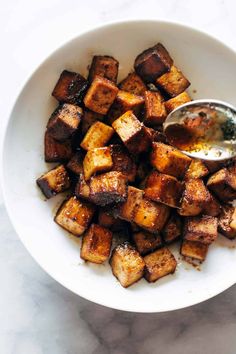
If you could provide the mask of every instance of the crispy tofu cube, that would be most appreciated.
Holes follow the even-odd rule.
[[[90,127],[80,145],[83,149],[88,150],[90,150],[96,148],[105,146],[107,143],[111,138],[114,132],[114,130],[109,126],[101,122],[97,121]]]
[[[139,96],[144,96],[144,94],[147,89],[146,85],[145,84],[139,76],[135,73],[129,73],[127,77],[120,82],[119,86],[120,90],[126,91]]]
[[[91,83],[97,75],[101,77],[103,77],[115,83],[116,83],[118,74],[119,63],[116,59],[112,57],[107,55],[103,56],[98,55],[93,57],[91,65],[89,71],[88,79]]]
[[[73,105],[65,103],[56,109],[51,116],[47,125],[47,130],[50,135],[56,140],[63,141],[70,138],[76,131],[80,123],[82,114],[82,109],[78,106]]]
[[[87,108],[97,113],[101,114],[106,115],[108,111],[115,99],[119,90],[113,82],[102,77],[96,76],[92,82],[84,98],[84,103]]]
[[[183,178],[192,160],[187,156],[178,150],[168,145],[158,142],[152,143],[152,152],[150,157],[152,166],[162,173],[166,174],[171,175],[177,178]]]
[[[121,204],[119,211],[119,217],[130,222],[133,221],[135,214],[135,212],[141,201],[143,197],[143,191],[139,189],[132,186],[128,186],[127,198],[125,202]]]
[[[106,261],[109,257],[111,248],[112,240],[112,232],[106,228],[96,224],[92,224],[83,236],[81,249],[80,256],[83,259],[90,262],[100,264]]]
[[[90,181],[90,198],[95,204],[103,206],[107,204],[122,202],[126,199],[127,195],[127,179],[121,172],[112,171],[96,176],[92,177]]]
[[[63,228],[76,236],[79,236],[83,234],[89,225],[91,221],[95,211],[95,207],[93,205],[78,199],[74,195],[67,200],[63,202],[56,214],[55,218],[55,222]]]
[[[190,83],[183,74],[177,67],[173,65],[170,70],[170,71],[164,74],[160,77],[158,78],[156,82],[169,96],[174,97],[180,94],[186,90],[190,85]]]
[[[150,141],[153,142],[158,142],[167,143],[167,141],[166,137],[163,132],[159,131],[149,127],[144,127],[146,128],[146,132],[148,133]]]
[[[184,239],[191,241],[197,241],[201,242],[205,244],[210,244],[216,240],[217,236],[217,230],[218,222],[216,217],[213,217],[204,215],[202,216],[185,218],[184,233]]]
[[[81,103],[88,86],[88,83],[86,79],[81,75],[77,73],[64,70],[61,74],[52,93],[52,96],[56,98],[59,102],[64,102],[74,104],[79,104]]]
[[[145,197],[156,202],[160,202],[167,205],[175,208],[179,206],[179,201],[183,191],[183,187],[182,183],[178,181],[175,177],[157,172],[158,171],[153,171],[148,177],[146,181],[146,186],[144,191],[145,193]]]
[[[205,215],[214,216],[218,216],[220,214],[221,210],[221,206],[216,198],[209,192],[209,200],[205,204],[203,208],[203,212]]]
[[[180,217],[174,212],[173,211],[169,219],[165,225],[162,231],[162,235],[165,242],[166,243],[168,244],[173,242],[179,239],[182,233],[182,223]]]
[[[94,112],[86,109],[87,110],[84,110],[82,119],[81,124],[81,129],[82,135],[85,135],[91,126],[98,121],[102,121],[104,118],[104,116],[100,114]]]
[[[112,126],[121,139],[124,144],[131,153],[136,154],[143,152],[147,150],[150,144],[149,136],[146,132],[142,123],[135,116],[132,111],[128,111],[113,122]]]
[[[188,257],[201,261],[201,262],[205,260],[206,256],[208,251],[209,245],[205,244],[201,242],[195,241],[183,240],[180,251],[181,255],[185,257]]]
[[[113,167],[112,165],[112,170],[116,171],[121,172],[126,176],[129,182],[133,182],[135,180],[136,172],[136,165],[133,160],[129,155],[127,150],[122,146],[117,144],[115,144],[110,146],[110,149],[112,157]]]
[[[137,249],[139,253],[143,256],[154,251],[162,246],[162,242],[161,237],[159,234],[153,234],[143,230],[133,234],[133,240]]]
[[[144,275],[145,279],[149,282],[154,282],[159,279],[169,274],[173,274],[174,273],[177,266],[177,263],[174,256],[173,255],[169,250],[169,249],[165,247],[158,250],[144,257],[145,267],[145,271]]]
[[[150,91],[146,91],[144,96],[145,100],[145,116],[144,123],[148,125],[149,126],[154,126],[162,124],[165,120],[167,116],[166,108],[162,99],[162,97],[159,93],[159,92]]]
[[[67,169],[68,169],[72,172],[77,175],[81,175],[79,174],[83,173],[83,165],[84,153],[83,155],[82,151],[77,151],[70,160],[67,165]]]
[[[60,142],[51,137],[47,130],[45,133],[44,142],[44,157],[46,162],[63,162],[69,160],[72,156],[73,152],[72,151],[71,142],[70,140],[66,140],[62,142]]]
[[[124,222],[115,216],[113,211],[109,208],[101,208],[99,209],[98,220],[98,224],[102,226],[112,230],[113,231],[117,231],[122,230],[124,226]]]
[[[207,183],[207,187],[213,192],[214,192],[221,201],[231,201],[235,199],[236,199],[236,190],[234,187],[233,179],[231,174],[228,169],[224,168],[215,173],[208,179]]]
[[[162,44],[158,42],[158,44],[152,47],[147,49],[137,56],[135,60],[134,66],[135,70],[140,77],[146,82],[155,82],[156,79],[165,73],[169,71],[173,63],[173,59],[170,56],[168,52]]]
[[[113,274],[118,280],[122,286],[126,288],[133,284],[142,278],[144,271],[145,264],[143,259],[135,248],[126,242],[117,246],[113,251],[110,259],[110,263],[112,270]]]
[[[224,205],[221,213],[218,220],[218,231],[223,235],[230,239],[235,239],[236,237],[236,207],[235,207],[231,205]]]
[[[61,165],[49,171],[36,180],[37,184],[45,196],[48,199],[54,196],[59,193],[64,191],[70,187],[70,181],[69,176],[64,166],[62,165]]]
[[[89,180],[91,176],[97,173],[98,172],[102,172],[109,171],[112,167],[113,165],[112,158],[109,147],[103,147],[101,148],[97,148],[90,150],[87,152],[83,162],[83,167],[85,180]]]
[[[191,163],[187,171],[186,172],[185,177],[186,181],[187,179],[191,179],[198,178],[196,179],[202,178],[209,174],[209,170],[208,169],[202,161],[197,159],[192,159]]]
[[[79,198],[86,199],[84,200],[91,201],[90,194],[90,187],[89,183],[86,182],[84,177],[83,173],[81,173],[77,183],[75,187],[75,195]]]
[[[167,111],[167,113],[169,113],[178,107],[186,103],[191,101],[191,99],[187,92],[182,92],[182,93],[175,97],[170,99],[169,100],[165,102],[165,107]]]
[[[185,189],[182,198],[180,206],[180,210],[178,210],[179,214],[185,216],[195,216],[201,213],[206,206],[206,205],[210,200],[210,194],[206,187],[201,179],[192,179],[185,182]]]

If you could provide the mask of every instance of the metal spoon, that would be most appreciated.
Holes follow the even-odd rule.
[[[220,100],[208,99],[199,99],[182,105],[171,112],[167,118],[163,125],[164,131],[170,144],[175,146],[189,156],[206,160],[218,161],[232,158],[232,157],[236,156],[236,108],[229,104]]]

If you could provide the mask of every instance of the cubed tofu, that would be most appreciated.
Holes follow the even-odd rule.
[[[202,161],[197,159],[192,159],[191,163],[187,171],[186,172],[185,177],[186,181],[187,179],[202,178],[208,175],[209,174],[209,170],[208,169]]]
[[[224,205],[221,213],[219,216],[218,223],[218,231],[223,235],[230,239],[235,239],[236,237],[236,207],[235,207],[231,205]]]
[[[181,219],[177,213],[173,212],[172,212],[170,217],[166,224],[165,225],[162,231],[163,240],[168,244],[173,242],[177,240],[181,237],[182,233],[182,223]]]
[[[107,204],[122,202],[127,198],[127,180],[125,176],[121,173],[116,171],[112,171],[96,176],[92,177],[90,181],[90,198],[95,204],[103,206]]]
[[[111,138],[114,133],[114,130],[109,126],[101,122],[97,121],[90,127],[80,145],[84,150],[90,150],[96,148],[105,146]]]
[[[149,127],[146,127],[146,131],[148,134],[151,142],[158,142],[167,143],[167,141],[166,137],[163,132],[159,131]]]
[[[61,73],[61,74],[52,93],[52,96],[56,98],[59,102],[64,102],[74,104],[79,104],[82,102],[83,98],[88,86],[88,82],[87,81],[83,76],[78,73],[72,72],[65,70]]]
[[[98,218],[98,224],[111,230],[115,232],[118,231],[122,230],[124,227],[124,221],[115,216],[114,212],[110,209],[112,208],[101,208],[99,209]]]
[[[185,216],[195,216],[201,213],[206,206],[206,205],[210,200],[210,194],[206,187],[201,179],[192,179],[185,182],[185,188],[180,205],[180,210],[178,210],[179,214]]]
[[[84,200],[91,201],[90,194],[90,187],[89,183],[86,182],[84,177],[83,173],[81,173],[77,182],[77,183],[75,187],[75,195],[79,198],[86,199]]]
[[[186,103],[191,101],[191,99],[187,92],[184,92],[175,97],[170,99],[165,102],[165,107],[167,111],[167,113],[169,113],[178,107]]]
[[[51,116],[47,125],[47,130],[50,135],[56,140],[63,141],[70,138],[76,131],[80,123],[82,114],[82,109],[78,106],[73,105],[65,103],[56,109]]]
[[[190,85],[190,83],[180,70],[175,66],[173,65],[170,70],[170,71],[164,74],[160,77],[158,78],[156,82],[169,96],[174,97],[180,94],[186,90]]]
[[[100,264],[106,261],[109,257],[111,248],[112,240],[112,232],[106,228],[96,224],[92,224],[83,236],[81,248],[80,257],[86,261],[94,263]]]
[[[232,182],[232,176],[229,171],[228,169],[224,168],[211,175],[207,182],[207,186],[211,191],[215,193],[218,198],[222,201],[231,201],[235,199],[236,199],[236,189],[233,189],[234,185]]]
[[[173,60],[164,46],[160,43],[159,43],[152,47],[147,49],[137,56],[135,60],[134,66],[135,70],[140,77],[146,82],[155,82],[156,79],[165,73],[169,71],[173,63]]]
[[[93,81],[96,75],[103,77],[115,83],[116,83],[118,74],[119,62],[114,58],[110,56],[104,55],[106,56],[97,55],[93,57],[91,65],[89,71],[88,79],[90,82]]]
[[[162,173],[166,174],[171,175],[177,178],[183,178],[191,162],[191,158],[171,146],[162,143],[156,142],[152,144],[152,150],[150,158],[152,166]]]
[[[145,264],[143,259],[135,248],[126,242],[117,246],[113,251],[110,259],[110,263],[112,270],[113,274],[118,280],[122,286],[126,288],[133,284],[142,278],[144,271]]]
[[[128,111],[112,123],[112,126],[121,139],[124,144],[131,153],[136,154],[143,152],[148,150],[150,143],[149,137],[145,130],[143,125],[135,116],[132,111]]]
[[[67,165],[67,169],[74,173],[74,174],[79,175],[82,173],[83,173],[83,165],[84,153],[83,155],[82,151],[77,151],[70,160]]]
[[[127,77],[120,82],[119,86],[120,90],[126,91],[139,96],[144,96],[144,94],[147,89],[146,85],[145,84],[139,76],[135,73],[129,73]]]
[[[109,147],[104,147],[100,148],[95,148],[87,152],[83,161],[83,165],[84,175],[86,181],[90,179],[91,176],[99,172],[104,172],[108,171],[112,168],[113,164],[110,149]]]
[[[211,216],[218,216],[220,214],[221,210],[221,206],[217,199],[209,192],[209,200],[205,204],[203,208],[203,214]]]
[[[121,172],[126,176],[129,182],[133,182],[135,180],[136,172],[137,168],[135,163],[131,157],[128,152],[122,145],[115,144],[110,146],[110,149],[112,157],[113,167],[112,165],[112,170],[116,171]]]
[[[183,191],[183,187],[182,183],[178,181],[175,177],[157,172],[158,171],[153,171],[148,177],[146,181],[146,186],[144,191],[145,193],[145,197],[156,202],[160,202],[172,207],[176,208],[179,206],[179,202]]]
[[[133,221],[135,214],[137,208],[142,200],[143,196],[143,191],[139,189],[132,186],[128,186],[127,198],[125,202],[121,204],[119,211],[119,216],[120,218],[130,222]]]
[[[217,236],[217,232],[218,222],[216,217],[214,217],[203,215],[204,216],[191,217],[185,218],[184,231],[184,239],[186,240],[193,241],[197,241],[201,242],[205,244],[210,244],[216,240]]]
[[[37,184],[45,196],[48,199],[54,196],[59,193],[64,191],[70,187],[70,181],[69,176],[64,166],[62,165],[61,165],[49,171],[36,180]]]
[[[201,261],[201,262],[205,260],[206,256],[208,251],[209,245],[205,244],[201,242],[195,241],[183,240],[181,247],[180,252],[182,256],[187,257]]]
[[[162,124],[165,120],[167,116],[167,114],[165,106],[161,96],[158,92],[150,91],[146,91],[144,96],[145,100],[145,116],[144,123],[149,126],[154,126]]]
[[[143,230],[133,234],[133,240],[137,249],[139,253],[143,256],[154,251],[162,246],[162,242],[161,237],[159,234],[153,234]]]
[[[56,223],[69,232],[75,235],[75,236],[79,236],[83,234],[88,227],[91,221],[95,211],[95,207],[93,205],[79,199],[73,196],[67,200],[63,202],[58,211],[54,219]]]
[[[159,279],[169,274],[173,274],[175,272],[177,265],[175,258],[168,248],[165,247],[158,250],[144,257],[145,267],[145,271],[144,275],[145,279],[149,282],[154,282]]]
[[[115,84],[111,81],[99,76],[96,76],[92,82],[84,98],[84,103],[87,108],[97,113],[101,114],[106,115],[108,111],[115,99],[119,90],[118,89]]]
[[[81,129],[82,135],[85,135],[91,126],[98,121],[102,121],[104,118],[104,116],[100,114],[94,112],[87,109],[85,110],[84,110],[82,119],[81,124]]]
[[[71,158],[73,153],[72,151],[71,142],[70,140],[66,140],[62,142],[60,142],[51,137],[47,130],[45,133],[44,142],[44,157],[46,162],[62,162],[67,161]]]

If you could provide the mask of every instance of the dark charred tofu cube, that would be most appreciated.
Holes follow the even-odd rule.
[[[153,171],[148,177],[146,181],[146,186],[144,191],[145,193],[145,197],[152,200],[156,202],[160,202],[167,205],[175,208],[179,206],[179,201],[183,191],[183,187],[181,182],[179,182],[176,178],[172,176],[159,173],[157,171]]]
[[[177,263],[174,256],[173,255],[169,250],[169,249],[165,247],[158,250],[144,257],[145,267],[145,271],[144,275],[145,279],[149,282],[154,282],[159,279],[169,274],[173,274],[174,273],[177,266]]]
[[[124,222],[115,216],[113,211],[109,208],[101,208],[99,209],[98,220],[98,224],[102,226],[112,230],[113,231],[117,231],[122,230],[124,226]]]
[[[173,59],[170,56],[168,52],[162,44],[158,42],[158,44],[144,51],[136,57],[134,65],[135,70],[140,77],[146,82],[155,82],[156,79],[165,73],[169,71],[173,63]]]
[[[112,170],[116,171],[121,172],[126,176],[129,182],[133,182],[135,180],[136,172],[136,165],[133,160],[129,155],[127,151],[123,146],[116,144],[110,146],[110,149],[112,157],[113,167],[112,165]]]
[[[109,126],[101,122],[97,121],[90,127],[80,145],[84,150],[90,150],[96,148],[105,146],[107,143],[111,138],[114,132],[114,130]]]
[[[135,214],[137,208],[142,200],[143,196],[143,191],[139,189],[132,186],[128,186],[127,198],[125,202],[120,206],[119,213],[119,217],[125,220],[130,222],[133,221]]]
[[[118,74],[119,62],[114,58],[110,56],[94,56],[89,70],[89,74],[88,79],[91,83],[97,75],[101,77],[103,77],[115,83],[116,83]]]
[[[140,231],[138,232],[133,234],[133,240],[137,249],[139,253],[143,256],[154,251],[162,246],[162,242],[161,238],[159,234],[153,234],[146,231]]]
[[[181,247],[180,252],[182,256],[187,257],[198,260],[202,262],[205,260],[206,256],[208,251],[209,245],[205,244],[201,242],[185,240],[183,240]]]
[[[136,154],[147,151],[150,143],[149,137],[145,130],[143,125],[135,116],[132,111],[128,111],[112,123],[112,126],[121,139],[124,144],[131,153]]]
[[[119,245],[113,250],[112,255],[110,259],[110,263],[112,270],[113,274],[118,280],[122,286],[126,288],[133,284],[142,278],[144,271],[145,264],[143,259],[140,255],[137,250],[128,243],[124,243]]]
[[[106,261],[109,257],[111,248],[112,240],[112,232],[106,228],[96,224],[92,224],[86,232],[83,237],[80,255],[81,258],[87,261],[94,263],[100,264]]]
[[[48,162],[63,162],[68,160],[72,157],[72,153],[73,154],[70,140],[66,140],[62,142],[60,142],[51,137],[49,133],[46,130],[44,140],[44,153],[45,161]]]
[[[59,79],[52,93],[52,96],[56,98],[59,102],[64,102],[74,104],[79,104],[81,103],[88,85],[88,83],[86,79],[81,75],[77,73],[64,70],[61,74]]]
[[[55,139],[61,141],[63,141],[70,138],[76,131],[80,123],[82,114],[82,109],[78,106],[77,106],[70,104],[64,104],[60,106],[59,106],[53,113],[49,120],[47,127],[47,130],[50,135]]]
[[[144,94],[147,89],[146,85],[145,84],[139,76],[135,73],[130,73],[125,79],[120,82],[119,86],[120,90],[126,91],[139,96],[144,96]]]
[[[112,168],[113,162],[112,163],[112,158],[109,147],[105,147],[101,148],[97,148],[90,150],[87,152],[83,162],[83,167],[85,180],[89,180],[91,176],[97,173],[98,172],[103,172],[108,171]]]
[[[165,106],[161,96],[158,92],[146,91],[144,96],[145,100],[145,116],[144,123],[148,125],[149,126],[154,126],[162,124],[165,120],[167,116],[167,114]]]
[[[149,127],[146,127],[146,132],[148,133],[150,141],[153,142],[158,142],[167,143],[167,141],[166,137],[163,132],[159,131]]]
[[[188,180],[185,184],[185,189],[182,198],[180,206],[180,210],[178,210],[179,214],[185,216],[195,216],[201,213],[206,205],[210,200],[210,194],[206,187],[201,179],[190,179],[192,180]]]
[[[197,159],[193,159],[187,171],[186,172],[185,177],[186,181],[187,179],[202,178],[209,174],[209,170],[208,169],[202,161]]]
[[[39,178],[37,180],[37,184],[40,188],[43,193],[48,199],[54,196],[59,193],[64,191],[70,187],[70,181],[69,176],[64,166],[60,165],[46,173]]]
[[[80,200],[73,196],[67,200],[63,202],[57,213],[55,218],[55,222],[63,228],[76,236],[82,235],[88,227],[91,221],[95,211],[95,207],[91,204]]]
[[[86,109],[84,111],[81,123],[81,129],[82,135],[85,135],[91,126],[98,121],[102,121],[104,118],[104,116],[100,114],[96,113]]]
[[[113,82],[102,77],[96,76],[94,80],[92,82],[85,96],[84,101],[85,106],[92,111],[93,111],[100,114],[106,115],[108,111],[115,99],[117,95],[118,91],[118,89]]]
[[[81,173],[75,188],[75,195],[79,198],[86,199],[84,200],[91,201],[90,196],[90,187],[89,183],[86,182],[84,177],[83,173]]]
[[[208,179],[207,186],[211,191],[215,193],[218,198],[222,201],[231,201],[235,199],[236,199],[236,189],[234,189],[234,184],[232,180],[232,175],[225,167],[214,174]]]
[[[186,240],[193,241],[197,241],[201,242],[205,244],[210,244],[216,240],[217,236],[217,229],[218,225],[217,218],[209,216],[203,215],[204,216],[194,217],[189,217],[185,219],[184,232],[184,239]]]
[[[177,67],[173,65],[170,70],[170,71],[164,74],[160,77],[158,78],[156,82],[169,96],[174,97],[180,94],[186,90],[190,85],[190,83],[183,74]]]
[[[173,211],[169,219],[165,225],[162,231],[162,235],[165,242],[166,243],[168,244],[173,242],[179,239],[182,233],[182,223],[180,217],[175,213]]]
[[[81,175],[79,174],[83,173],[83,162],[84,156],[82,152],[81,151],[77,151],[70,160],[67,165],[67,169],[68,169],[72,172],[77,175]]]
[[[95,204],[103,206],[107,204],[122,202],[126,199],[127,195],[127,179],[121,172],[112,171],[96,176],[92,177],[90,181],[90,198]]]
[[[221,210],[221,206],[216,198],[209,192],[209,199],[205,205],[204,204],[203,210],[203,214],[211,216],[218,216],[220,214]]]
[[[172,98],[165,102],[165,107],[167,111],[167,113],[169,113],[178,107],[186,103],[191,101],[191,99],[187,92],[183,92],[177,96],[173,98]]]
[[[171,175],[177,178],[183,178],[192,160],[187,156],[178,150],[168,145],[161,143],[156,142],[152,144],[151,162],[152,166],[162,173],[166,174]]]
[[[218,231],[223,235],[230,239],[235,239],[236,237],[236,209],[234,206],[230,205],[224,205],[221,213],[219,216],[218,223]]]

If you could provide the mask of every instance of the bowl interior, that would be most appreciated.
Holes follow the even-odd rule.
[[[167,47],[174,59],[177,66],[181,68],[192,83],[189,92],[193,98],[212,98],[224,100],[236,105],[235,87],[236,67],[236,58],[235,53],[216,40],[198,31],[176,24],[154,21],[135,21],[108,25],[79,36],[56,51],[39,67],[26,84],[18,98],[11,115],[6,133],[3,156],[3,190],[8,211],[15,228],[26,247],[39,264],[54,278],[70,290],[94,302],[118,309],[141,312],[154,312],[172,310],[197,303],[213,296],[235,283],[236,251],[230,242],[221,238],[211,247],[206,261],[201,267],[201,271],[197,271],[191,266],[183,262],[178,255],[178,246],[170,247],[176,253],[179,265],[176,274],[165,278],[153,284],[148,284],[143,280],[128,289],[123,289],[112,275],[109,265],[99,266],[84,263],[79,257],[80,239],[73,237],[53,223],[53,217],[57,208],[64,196],[59,196],[46,202],[35,184],[35,179],[52,166],[44,162],[43,153],[43,141],[46,124],[50,114],[56,106],[56,102],[50,95],[57,79],[63,69],[73,70],[87,76],[87,67],[94,54],[108,54],[118,59],[120,63],[120,80],[132,69],[134,58],[144,49],[160,41]]]

